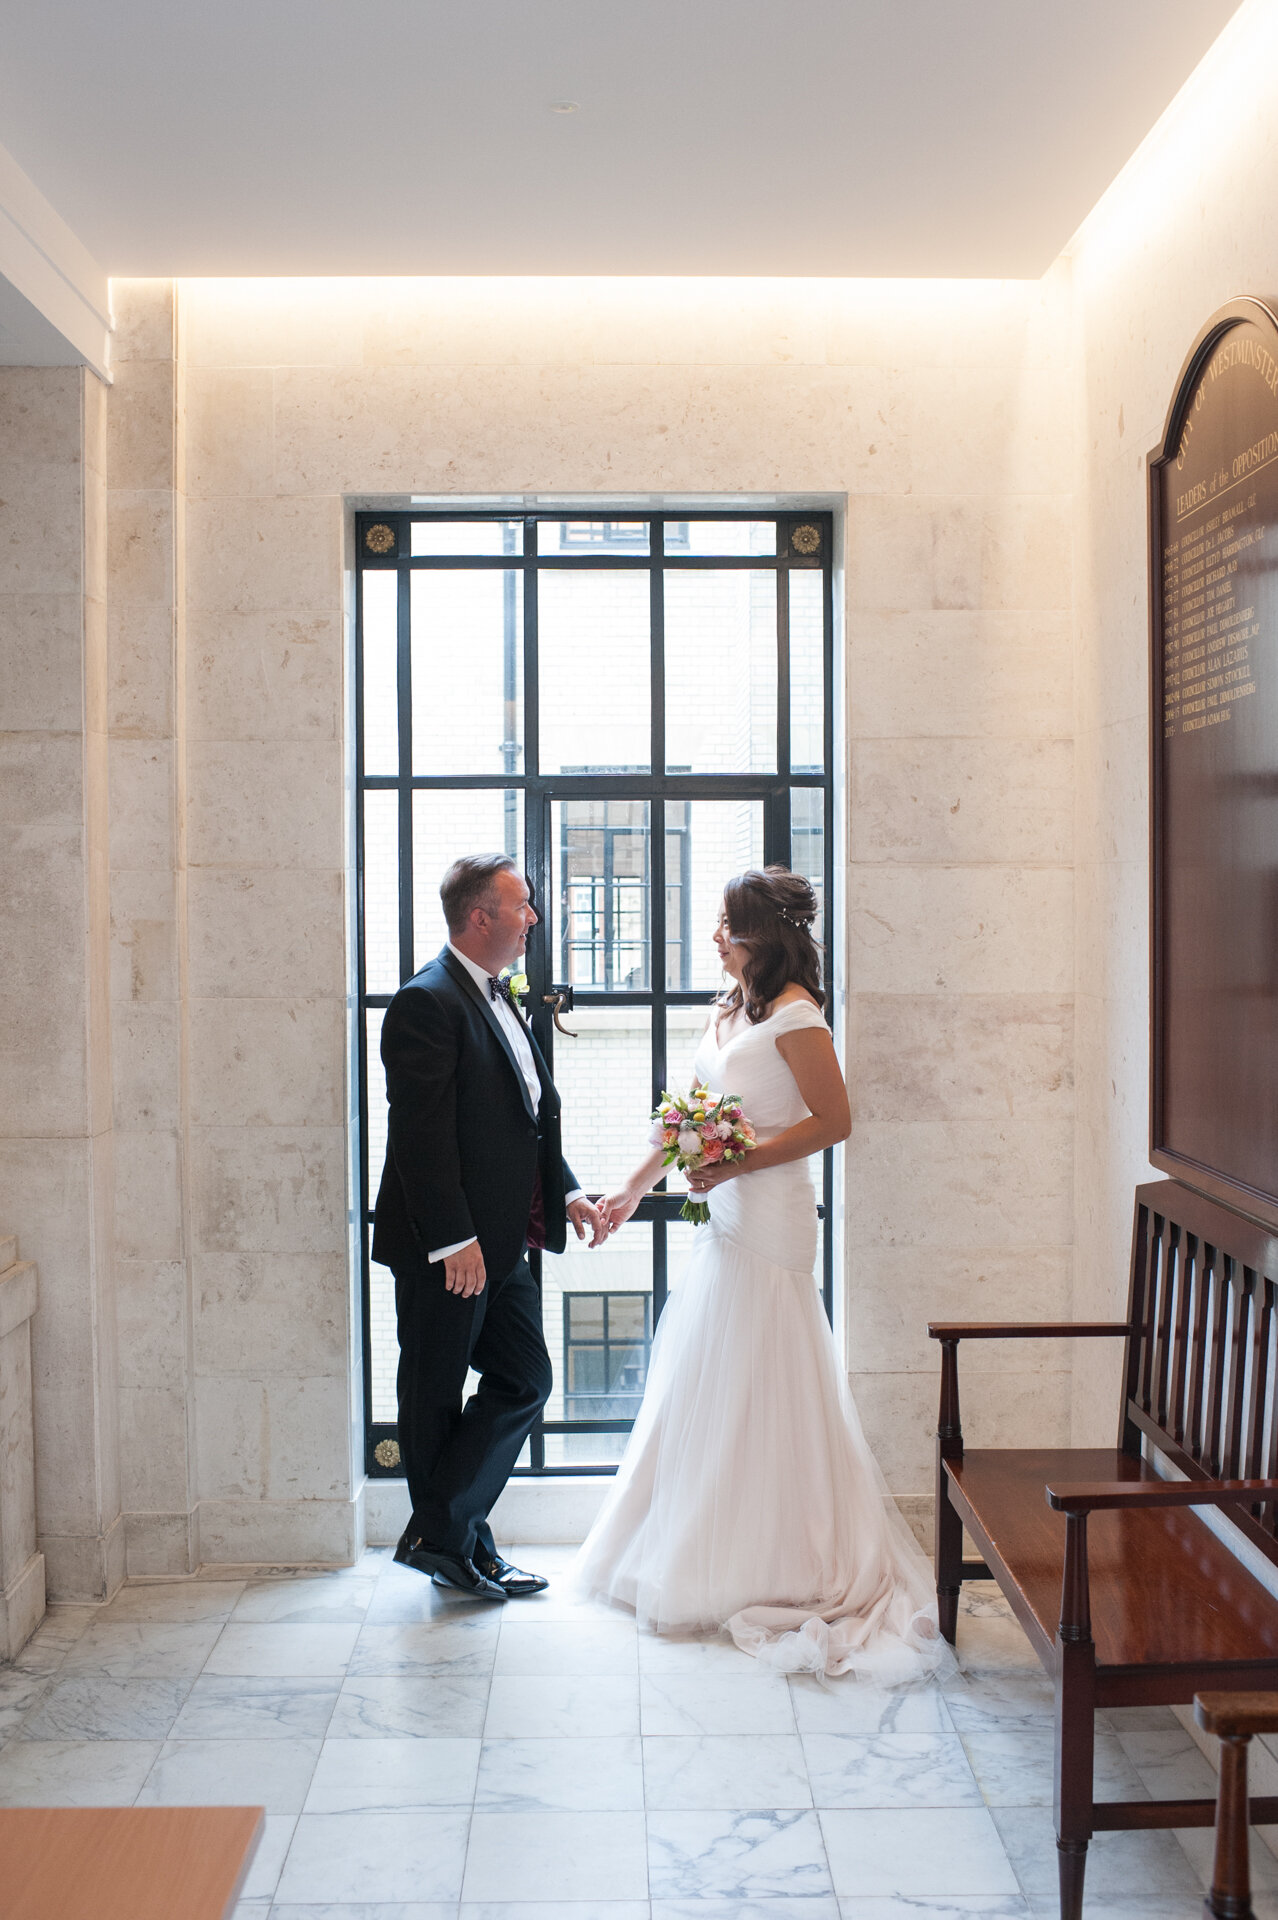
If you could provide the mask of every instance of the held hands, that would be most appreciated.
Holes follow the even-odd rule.
[[[579,1241],[585,1239],[587,1228],[591,1229],[592,1237],[590,1243],[591,1247],[598,1246],[605,1235],[602,1229],[599,1208],[583,1197],[568,1203],[567,1214]]]
[[[598,1204],[599,1225],[591,1246],[600,1246],[633,1215],[642,1197],[642,1191],[623,1188],[616,1193],[603,1197]]]

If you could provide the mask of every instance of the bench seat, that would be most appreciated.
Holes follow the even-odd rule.
[[[1120,1703],[1106,1686],[1109,1678],[1139,1673],[1147,1703],[1189,1703],[1202,1685],[1245,1685],[1278,1668],[1278,1603],[1191,1508],[1096,1512],[1090,1519],[1088,1545],[1097,1706]],[[1043,1662],[1052,1665],[1060,1612],[1066,1517],[1048,1507],[1043,1489],[1054,1484],[1158,1480],[1150,1465],[1118,1449],[968,1450],[946,1465],[956,1505],[1004,1590]]]

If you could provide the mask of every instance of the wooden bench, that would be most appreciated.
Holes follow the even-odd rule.
[[[265,1823],[261,1807],[26,1809],[0,1811],[0,1915],[9,1920],[226,1920],[234,1908]]]
[[[1240,1560],[1245,1541],[1278,1570],[1278,1239],[1246,1218],[1172,1180],[1137,1188],[1128,1316],[1124,1323],[929,1325],[943,1352],[937,1455],[936,1572],[942,1632],[954,1643],[962,1580],[990,1576],[997,1581],[1056,1689],[1055,1806],[1062,1920],[1080,1918],[1087,1847],[1094,1831],[1209,1826],[1215,1813],[1212,1800],[1096,1802],[1093,1796],[1094,1714],[1111,1706],[1189,1704],[1200,1690],[1278,1690],[1278,1600]],[[1118,1339],[1126,1342],[1116,1448],[965,1449],[960,1425],[958,1349],[963,1339]],[[1250,1801],[1252,1824],[1278,1822],[1277,1797]],[[1233,1525],[1215,1531],[1195,1508],[1214,1509]],[[963,1562],[964,1526],[985,1558]]]

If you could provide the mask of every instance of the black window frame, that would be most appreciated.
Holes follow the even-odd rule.
[[[365,963],[364,870],[364,794],[389,790],[398,793],[400,979],[414,972],[412,803],[415,791],[522,790],[528,877],[536,899],[550,904],[548,860],[553,802],[568,799],[643,799],[649,803],[648,987],[642,991],[576,990],[576,1005],[650,1008],[654,1102],[666,1071],[666,1008],[709,1005],[712,993],[668,985],[667,905],[668,801],[747,799],[763,803],[763,861],[791,859],[791,791],[820,790],[823,835],[822,894],[827,946],[825,1014],[833,1022],[832,938],[842,907],[835,890],[833,515],[828,511],[683,508],[667,515],[639,511],[606,517],[587,506],[549,511],[420,509],[356,512],[355,670],[354,674],[358,1183],[361,1265],[361,1321],[367,1472],[371,1478],[400,1475],[394,1423],[373,1420],[370,1279],[371,1210],[380,1169],[368,1167],[369,1076],[380,1077],[380,1063],[368,1059],[368,1012],[389,1005],[391,993],[368,993]],[[663,574],[667,571],[771,570],[777,575],[777,674],[776,771],[760,773],[668,772],[665,745]],[[551,568],[577,572],[624,569],[648,572],[650,583],[651,764],[647,770],[542,774],[538,762],[538,575]],[[506,742],[502,768],[483,774],[419,773],[413,769],[410,580],[413,571],[475,569],[523,574],[524,765],[517,770],[517,743]],[[390,569],[398,573],[399,770],[394,774],[366,775],[363,760],[363,572]],[[789,573],[814,570],[822,573],[823,768],[795,768],[790,753]],[[411,526],[422,521],[523,524],[522,553],[413,555]],[[682,543],[666,551],[665,527],[684,529],[692,521],[772,521],[778,532],[771,554],[690,554]],[[553,1065],[554,1031],[547,996],[558,985],[559,956],[550,952],[555,916],[550,910],[533,931],[526,961],[533,1032]],[[602,542],[601,547],[539,550],[540,527],[601,519],[648,523],[648,551]],[[627,1432],[629,1419],[540,1422],[529,1439],[530,1465],[515,1468],[516,1475],[612,1474],[615,1465],[546,1464],[545,1435]],[[640,1203],[634,1219],[651,1223],[653,1244],[652,1316],[655,1327],[668,1294],[666,1225],[678,1215],[683,1196],[664,1191],[664,1184]],[[825,1151],[817,1205],[824,1222],[819,1279],[826,1313],[833,1320],[833,1150]],[[688,953],[686,924],[680,927],[682,953]],[[540,1279],[540,1255],[529,1256]]]

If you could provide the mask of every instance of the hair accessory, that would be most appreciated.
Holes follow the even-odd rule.
[[[815,916],[811,913],[801,919],[781,909],[777,909],[777,917],[792,926],[806,931]]]

